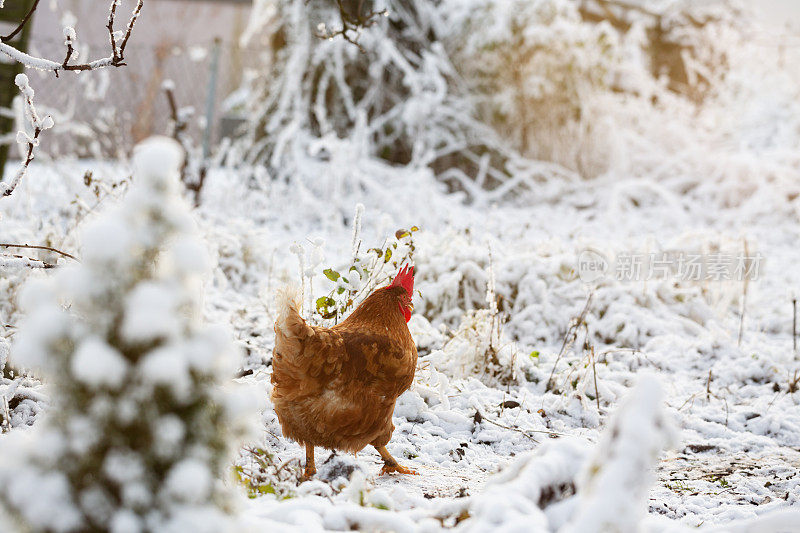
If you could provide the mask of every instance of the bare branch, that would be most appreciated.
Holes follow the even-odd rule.
[[[203,160],[199,163],[190,161],[192,153],[190,142],[184,133],[189,124],[188,120],[193,110],[189,108],[179,109],[174,92],[174,83],[170,80],[165,80],[163,86],[170,111],[171,137],[178,142],[184,152],[184,161],[181,170],[181,181],[187,189],[193,193],[193,200],[196,208],[200,203],[200,194],[206,178],[208,167],[207,161]]]
[[[31,68],[54,72],[57,77],[60,71],[81,71],[94,70],[106,67],[120,67],[125,65],[124,58],[125,48],[144,4],[144,0],[138,0],[132,12],[121,41],[118,46],[114,26],[119,0],[111,0],[107,28],[110,36],[111,56],[85,63],[74,64],[70,63],[74,54],[75,30],[69,26],[64,29],[66,52],[65,59],[61,63],[47,59],[35,57],[19,50],[5,42],[15,35],[28,21],[38,5],[37,0],[31,9],[15,31],[8,36],[0,38],[0,50],[15,61]],[[11,195],[26,174],[29,166],[34,158],[34,149],[38,144],[41,132],[53,126],[53,119],[48,116],[40,120],[33,105],[33,90],[29,86],[27,76],[21,74],[16,77],[16,82],[23,94],[25,101],[26,116],[33,127],[33,138],[23,132],[18,132],[17,139],[19,143],[28,145],[25,158],[19,170],[7,183],[0,183],[0,198]]]
[[[128,23],[125,35],[121,44],[120,43],[118,54],[120,61],[124,59],[124,51],[133,29],[133,27],[137,20],[141,12],[143,4],[143,0],[139,0],[136,6]]]
[[[0,243],[0,247],[7,248],[18,248],[33,249],[44,250],[56,253],[62,256],[73,260],[77,262],[81,262],[78,258],[70,254],[54,248],[46,246],[36,245],[20,244],[4,243]]]
[[[16,28],[9,34],[5,36],[0,36],[0,42],[4,43],[9,41],[13,39],[24,27],[27,24],[34,12],[37,8],[40,0],[35,0],[28,12]]]

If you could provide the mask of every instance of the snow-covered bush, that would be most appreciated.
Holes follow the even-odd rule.
[[[480,118],[505,136],[520,153],[533,158],[557,162],[587,175],[593,175],[603,169],[599,160],[608,148],[598,142],[603,132],[590,131],[602,128],[594,95],[609,92],[621,63],[619,34],[608,24],[593,24],[582,21],[577,3],[564,0],[480,0],[469,2],[451,1],[451,21],[455,28],[448,40],[455,65],[463,75],[479,103]]]
[[[316,312],[314,318],[321,324],[332,325],[344,319],[349,312],[357,307],[376,289],[389,283],[404,265],[413,265],[413,253],[415,249],[413,233],[419,230],[413,225],[410,230],[398,229],[393,236],[386,238],[381,245],[364,250],[360,236],[361,215],[364,206],[359,204],[356,213],[352,243],[352,257],[344,266],[328,267],[321,272],[332,285],[327,295],[316,298],[312,308]],[[310,258],[312,262],[319,262],[322,258],[320,241],[316,242]],[[317,265],[312,265],[306,271],[309,277],[309,286],[311,286]]]
[[[54,278],[30,285],[23,293],[22,304],[29,314],[14,339],[13,360],[22,367],[40,370],[54,394],[50,415],[31,430],[14,432],[0,444],[0,503],[29,528],[40,531],[225,531],[231,502],[223,480],[229,476],[229,447],[247,428],[246,417],[252,413],[249,393],[225,387],[235,369],[237,353],[226,330],[205,324],[201,319],[202,288],[201,277],[208,267],[204,249],[194,237],[194,224],[179,189],[180,148],[170,139],[149,139],[137,147],[134,159],[135,181],[121,205],[88,225],[83,233],[81,264],[62,268]]]
[[[576,493],[575,480],[589,453],[589,446],[581,440],[568,438],[557,441],[546,442],[536,451],[523,454],[489,480],[482,494],[474,498],[470,508],[471,519],[465,523],[464,531],[471,532],[498,530],[544,532],[553,531],[548,517],[544,512],[549,506],[568,499]]]
[[[646,512],[647,495],[653,477],[652,470],[663,450],[676,442],[676,433],[671,421],[665,415],[659,382],[651,376],[642,376],[624,400],[603,432],[599,443],[591,450],[585,441],[569,438],[544,443],[536,451],[523,454],[489,480],[483,494],[472,498],[470,506],[471,517],[464,525],[464,531],[484,531],[502,529],[517,531],[539,531],[620,533],[638,531]]]
[[[578,508],[564,533],[606,533],[635,531],[647,511],[647,494],[653,479],[653,469],[663,451],[677,443],[677,433],[672,422],[664,412],[661,386],[655,378],[649,375],[640,376],[636,386],[620,405],[602,436],[593,456],[588,462],[578,481]]]
[[[339,37],[320,39],[319,32],[335,31],[342,25],[334,2],[295,0],[284,2],[261,0],[255,7],[248,34],[272,35],[263,73],[255,82],[250,103],[248,132],[240,144],[248,162],[265,162],[278,178],[295,179],[297,173],[311,173],[324,162],[351,154],[357,158],[373,158],[395,164],[432,168],[442,179],[450,179],[447,170],[457,168],[472,179],[478,175],[487,186],[497,184],[497,175],[483,168],[482,156],[491,154],[492,165],[501,165],[504,157],[491,130],[476,119],[464,86],[451,63],[441,39],[450,31],[442,2],[426,0],[401,1],[377,0],[370,9],[387,12],[359,31],[358,46]],[[356,165],[351,162],[345,168],[325,174],[334,181],[339,173],[354,174]]]

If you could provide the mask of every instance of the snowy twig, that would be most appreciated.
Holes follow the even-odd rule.
[[[54,248],[45,246],[37,245],[20,244],[4,243],[0,243],[0,247],[5,248],[17,248],[36,249],[50,251],[71,259],[77,262],[81,262],[78,258],[70,254]]]
[[[792,302],[793,310],[792,331],[793,349],[793,353],[796,358],[797,356],[797,298],[793,296]]]
[[[340,34],[343,39],[358,47],[363,54],[367,51],[358,43],[362,29],[374,25],[380,16],[388,16],[388,12],[386,9],[378,11],[371,10],[362,16],[363,0],[359,1],[355,14],[351,14],[344,5],[342,0],[336,0],[342,25],[341,29],[332,31],[327,29],[324,23],[319,23],[318,28],[317,37],[324,39],[332,39]]]
[[[748,292],[749,278],[748,274],[743,276],[742,299],[740,310],[740,320],[737,346],[741,348],[744,327],[746,308],[747,290]],[[744,243],[744,256],[746,261],[749,260],[749,253],[747,240],[745,238]]]
[[[594,293],[590,293],[584,306],[581,312],[577,317],[573,318],[563,340],[561,348],[551,371],[551,373],[546,385],[546,390],[551,390],[553,386],[553,379],[558,363],[576,338],[581,325],[585,324],[585,319]]]
[[[26,75],[22,74],[18,74],[15,79],[15,83],[19,88],[22,94],[24,102],[25,116],[28,121],[34,129],[33,138],[23,131],[19,131],[17,135],[17,142],[21,144],[27,143],[27,154],[20,168],[8,183],[0,183],[0,197],[10,196],[16,188],[26,173],[30,164],[34,158],[34,148],[39,144],[39,137],[42,131],[52,128],[54,124],[52,117],[47,115],[43,118],[39,117],[33,102],[34,92],[30,86]]]
[[[500,428],[520,433],[537,443],[539,442],[531,435],[528,433],[540,433],[545,434],[552,438],[561,437],[566,437],[566,434],[556,432],[548,430],[540,430],[530,429],[524,430],[522,429],[504,425],[489,418],[484,415],[478,410],[476,410],[476,420],[488,422]]]
[[[305,297],[306,275],[305,268],[304,251],[302,247],[299,243],[295,242],[290,247],[290,252],[297,255],[300,273],[300,284],[301,312],[303,311],[302,306],[305,306]]]
[[[597,382],[596,359],[594,351],[594,347],[592,346],[590,351],[591,355],[591,362],[592,366],[594,383],[595,391],[595,397],[597,405],[598,413],[600,412],[599,390]]]
[[[165,92],[170,112],[171,131],[170,136],[177,141],[184,151],[184,160],[181,169],[181,181],[188,190],[192,191],[195,208],[200,205],[200,196],[208,170],[208,163],[204,159],[199,165],[190,163],[192,152],[190,142],[185,133],[189,125],[188,119],[193,112],[193,108],[179,108],[177,102],[174,83],[170,80],[165,80],[162,86]]]
[[[351,245],[352,257],[352,262],[355,263],[360,248],[361,242],[360,236],[361,230],[362,219],[365,208],[362,203],[357,203],[353,223],[353,232]]]
[[[4,36],[0,36],[0,42],[6,43],[14,38],[24,27],[27,24],[34,12],[37,8],[40,0],[35,0],[32,5],[28,12],[16,28],[9,34]]]
[[[124,57],[125,48],[143,6],[144,0],[139,0],[134,8],[124,33],[114,31],[114,23],[116,15],[116,10],[120,0],[112,0],[107,25],[109,32],[111,48],[111,56],[84,63],[70,64],[74,49],[75,31],[71,28],[65,28],[65,43],[67,50],[65,59],[61,62],[50,60],[29,55],[6,43],[4,38],[0,39],[0,52],[5,53],[13,60],[28,67],[46,71],[53,71],[57,76],[60,71],[81,71],[94,70],[111,66],[116,67],[125,66]],[[26,18],[29,18],[36,6],[35,4]],[[117,44],[117,38],[121,38],[121,42]]]
[[[23,268],[46,269],[51,269],[56,267],[56,265],[39,260],[15,254],[0,254],[0,268]]]

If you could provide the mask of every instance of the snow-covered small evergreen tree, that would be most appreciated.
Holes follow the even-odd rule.
[[[251,406],[250,393],[222,386],[232,379],[236,351],[227,332],[201,322],[201,274],[208,268],[204,249],[194,237],[194,224],[179,188],[180,148],[170,139],[150,139],[138,146],[134,158],[134,184],[122,204],[89,225],[83,234],[82,264],[60,270],[54,278],[28,287],[20,299],[29,313],[15,338],[12,356],[16,364],[39,371],[49,385],[53,401],[49,415],[31,430],[15,432],[0,442],[0,504],[27,528],[39,531],[196,531],[227,531],[230,503],[224,482],[232,439],[244,433]]]

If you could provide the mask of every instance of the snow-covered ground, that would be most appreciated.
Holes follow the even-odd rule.
[[[289,184],[218,168],[210,174],[196,218],[217,266],[206,284],[205,307],[208,320],[231,325],[243,349],[241,381],[254,383],[268,396],[272,341],[272,292],[284,283],[299,281],[298,259],[290,249],[295,242],[305,249],[305,266],[313,277],[315,297],[331,289],[321,270],[348,264],[357,203],[365,206],[360,237],[365,248],[380,245],[399,228],[420,227],[414,236],[418,294],[410,327],[421,353],[415,383],[397,402],[390,452],[420,476],[379,476],[379,457],[367,448],[355,457],[317,453],[319,478],[297,485],[303,453],[298,445],[283,438],[273,409],[266,407],[262,440],[250,444],[237,461],[255,496],[239,514],[247,527],[284,531],[339,530],[432,531],[442,528],[586,531],[581,513],[623,505],[622,529],[638,521],[636,499],[650,510],[641,527],[654,532],[737,523],[725,531],[797,531],[800,523],[800,395],[796,376],[800,359],[792,350],[792,303],[800,258],[798,171],[787,164],[786,150],[760,153],[757,166],[776,170],[761,177],[749,171],[755,160],[726,145],[703,167],[684,170],[671,160],[658,172],[607,175],[592,181],[548,181],[533,189],[515,191],[501,200],[465,202],[425,171],[408,172],[375,163],[374,173],[355,160],[349,173],[346,161],[331,161],[313,180],[301,177]],[[1,205],[0,241],[43,242],[80,255],[73,222],[93,206],[97,196],[84,182],[84,170],[91,167],[95,183],[114,183],[126,177],[121,166],[75,162],[56,168],[35,164],[13,199]],[[615,271],[588,284],[578,276],[578,259],[588,247],[609,258],[663,252],[742,254],[760,255],[758,277],[750,281],[680,280],[674,274],[659,279],[617,280]],[[0,392],[13,398],[9,387],[24,388],[28,397],[15,402],[11,431],[24,431],[46,404],[47,387],[34,381],[5,380]],[[49,274],[14,270],[0,278],[2,320],[11,326],[19,319],[14,300],[22,278]],[[645,381],[616,422],[605,430],[638,381]],[[498,310],[495,317],[485,295],[493,279]],[[767,521],[749,530],[746,521],[771,513]],[[650,486],[646,473],[652,458],[655,473]],[[605,477],[592,464],[609,465]],[[699,147],[685,157],[701,159]]]

